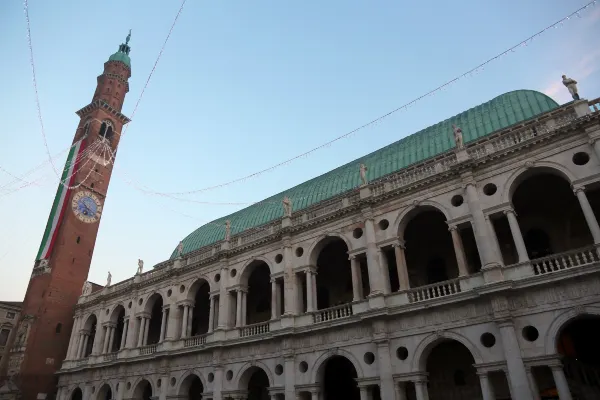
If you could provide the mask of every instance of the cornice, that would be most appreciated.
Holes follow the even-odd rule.
[[[90,112],[97,109],[101,109],[107,112],[112,115],[117,119],[123,124],[126,124],[131,121],[130,119],[120,112],[115,109],[111,106],[102,100],[98,99],[93,101],[89,104],[76,112],[76,113],[81,119]]]

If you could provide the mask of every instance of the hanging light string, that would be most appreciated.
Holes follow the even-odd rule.
[[[588,10],[596,4],[597,0],[594,0],[566,16],[493,57],[485,61],[430,91],[417,97],[409,102],[348,132],[308,151],[269,167],[251,174],[220,184],[199,189],[176,192],[159,192],[155,190],[151,190],[152,192],[172,195],[186,195],[200,193],[228,186],[245,181],[249,179],[257,177],[273,170],[287,165],[299,159],[304,158],[313,153],[329,146],[343,139],[349,138],[356,133],[379,122],[396,113],[405,110],[414,105],[418,102],[443,90],[462,79],[469,77],[483,70],[489,64],[497,60],[514,52],[520,48],[526,46],[535,39],[550,30],[561,26],[573,17],[581,17],[581,13]],[[134,182],[131,178],[129,182]],[[142,186],[139,182],[137,186]]]

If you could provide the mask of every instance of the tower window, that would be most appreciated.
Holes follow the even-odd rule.
[[[99,136],[110,141],[112,139],[113,133],[113,128],[111,123],[107,121],[103,121],[99,132]]]
[[[91,188],[94,188],[94,183],[91,183]]]
[[[62,328],[62,324],[60,323],[59,322],[56,326],[55,331],[56,334],[59,334],[60,333]]]
[[[80,236],[78,236],[76,240],[76,243],[79,244],[80,242]]]

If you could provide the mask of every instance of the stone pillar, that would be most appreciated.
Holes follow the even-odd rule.
[[[508,369],[508,378],[511,389],[511,393],[520,400],[533,400],[532,392],[528,382],[527,376],[521,356],[521,352],[512,320],[498,323],[505,357]]]
[[[297,299],[300,292],[297,287],[297,277],[293,269],[293,257],[291,243],[288,237],[284,242],[283,254],[284,270],[284,313],[287,315],[294,315],[300,313],[298,304],[297,303]]]
[[[128,332],[129,318],[125,318],[127,319],[124,319],[123,330],[120,344],[119,349],[124,349],[126,345],[127,336]]]
[[[389,343],[387,340],[382,340],[377,343],[377,351],[380,383],[381,399],[393,399],[394,395],[394,386],[392,366],[390,354]]]
[[[102,353],[105,354],[108,352],[109,339],[110,335],[110,329],[109,325],[105,325],[104,330],[103,348]]]
[[[471,181],[466,184],[465,190],[467,197],[467,202],[473,218],[473,225],[475,236],[475,241],[479,250],[479,255],[484,269],[488,268],[500,267],[501,263],[496,252],[492,246],[489,229],[485,220],[475,185],[475,182]]]
[[[310,390],[311,396],[311,400],[320,400],[319,397],[320,393],[318,389],[312,389]]]
[[[214,326],[214,315],[215,301],[215,297],[214,295],[210,295],[210,303],[209,316],[209,320],[208,333],[212,333]]]
[[[138,336],[137,347],[141,347],[143,342],[145,327],[145,318],[142,316],[140,316],[139,319],[139,327]]]
[[[428,394],[427,381],[426,379],[422,378],[423,379],[418,379],[414,381],[416,395],[416,399],[419,400],[429,400]]]
[[[114,338],[115,334],[116,326],[109,326],[110,335],[109,336],[108,353],[112,352],[114,342]]]
[[[315,309],[313,303],[314,297],[312,292],[313,290],[313,285],[312,281],[313,279],[312,272],[310,269],[306,270],[306,287],[307,295],[306,293],[307,305],[307,312],[309,313],[314,311]]]
[[[247,324],[247,290],[242,289],[242,321],[241,319],[242,326],[248,325]]]
[[[83,350],[83,345],[85,340],[84,337],[84,333],[82,332],[80,332],[78,336],[78,342],[77,349],[76,353],[75,358],[78,359],[82,358]]]
[[[493,392],[492,387],[489,381],[488,374],[487,372],[478,372],[483,398],[483,400],[495,400],[495,396]]]
[[[456,225],[449,225],[449,230],[451,234],[452,240],[457,262],[459,274],[460,277],[468,276],[469,275],[467,267],[466,258],[462,241],[460,234]]]
[[[361,386],[359,387],[360,393],[360,400],[369,400],[368,395],[368,388],[365,386]],[[385,398],[384,396],[383,398]]]
[[[393,244],[395,251],[397,272],[399,280],[399,291],[408,290],[410,287],[407,266],[405,255],[405,246],[403,242]]]
[[[362,279],[360,269],[360,265],[358,260],[354,254],[349,258],[351,262],[351,271],[353,294],[353,300],[354,302],[362,300],[363,296],[362,291]]]
[[[173,340],[177,339],[178,330],[181,326],[181,323],[179,322],[180,314],[182,310],[180,310],[178,304],[171,304],[169,310],[168,315],[168,319],[166,332],[165,339],[169,340]]]
[[[242,303],[243,301],[242,296],[242,292],[239,288],[237,291],[236,312],[236,327],[239,327],[238,328],[242,326]]]
[[[165,339],[166,330],[166,326],[168,315],[168,311],[170,306],[166,305],[168,306],[163,306],[162,311],[160,334],[159,342],[163,342]]]
[[[220,285],[219,303],[218,322],[218,329],[227,329],[229,321],[229,312],[230,314],[229,305],[229,301],[228,294],[226,289],[227,271],[227,267],[222,267],[220,273],[221,278]]]
[[[293,399],[295,395],[295,369],[294,354],[288,354],[284,356],[284,363],[285,385],[285,399]]]
[[[126,381],[125,380],[122,380],[118,381],[118,386],[117,393],[115,399],[118,400],[123,400],[124,396],[124,393],[126,385]]]
[[[488,215],[485,215],[486,223],[487,223],[490,234],[490,238],[492,242],[494,251],[495,251],[499,261],[503,264],[503,258],[502,253],[493,222],[492,218]]]
[[[380,265],[382,278],[383,282],[383,286],[384,294],[389,294],[391,291],[390,279],[389,274],[389,268],[386,256],[382,248],[377,249],[378,254],[378,258]]]
[[[566,377],[565,378],[563,367],[561,364],[555,364],[550,366],[554,379],[555,383],[559,396],[560,400],[572,400],[572,398]]]
[[[581,207],[588,226],[590,230],[594,240],[594,244],[600,244],[600,227],[585,193],[585,187],[581,186],[574,186],[573,190],[577,197],[579,201]]]
[[[191,304],[189,307],[188,316],[188,321],[187,328],[186,337],[190,337],[192,336],[193,320],[193,315],[195,304]]]
[[[277,319],[277,283],[275,278],[271,278],[270,283],[271,281],[271,319],[273,320]]]
[[[524,262],[529,261],[529,259],[527,251],[517,218],[514,210],[510,209],[503,212],[507,217],[509,224],[514,243],[517,250],[518,256],[518,262]]]
[[[83,343],[82,354],[80,358],[84,358],[87,356],[86,353],[90,336],[89,332],[88,334],[87,332],[83,337]]]
[[[379,263],[378,250],[376,244],[375,232],[373,219],[369,216],[365,220],[365,231],[367,252],[366,250],[368,267],[370,288],[370,296],[380,295],[384,293],[383,275]]]
[[[276,280],[276,315],[278,318],[282,316],[282,301],[281,303],[282,286],[283,282],[277,282]]]
[[[144,333],[143,344],[144,346],[148,344],[148,338],[150,321],[151,321],[150,317],[146,317],[145,320],[144,329]]]
[[[526,370],[527,376],[534,400],[540,400],[540,392],[536,382],[535,377],[533,374],[532,367],[526,367]]]
[[[396,397],[395,400],[407,400],[406,395],[405,382],[400,382],[395,385],[395,393]]]
[[[188,304],[183,304],[183,316],[182,321],[181,338],[186,338],[187,336],[188,317],[189,313],[189,308]]]
[[[74,317],[74,320],[68,347],[66,360],[67,359],[71,359],[75,357],[73,355],[74,351],[75,344],[77,341],[77,333],[79,330],[79,325],[81,317]]]

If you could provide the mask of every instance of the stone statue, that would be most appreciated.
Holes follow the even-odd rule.
[[[131,30],[130,28],[129,33],[126,38],[126,44],[128,44],[131,38]]]
[[[291,217],[292,213],[292,205],[291,200],[289,197],[285,196],[282,201],[284,212],[284,217]]]
[[[142,274],[143,269],[144,265],[144,261],[142,259],[138,259],[138,267],[137,274]]]
[[[462,129],[453,124],[452,125],[452,126],[454,134],[455,143],[457,148],[460,149],[464,147]]]
[[[82,291],[82,296],[87,296],[91,294],[92,290],[92,284],[88,281],[86,281],[83,286]]]
[[[566,75],[562,75],[562,82],[564,86],[568,89],[574,101],[575,100],[580,100],[580,98],[578,92],[577,83],[574,79],[568,78],[567,79]]]
[[[368,170],[367,166],[366,165],[361,163],[359,167],[360,172],[360,176],[362,183],[362,185],[367,185],[368,182],[366,174]]]
[[[111,285],[112,275],[109,270],[109,272],[108,273],[106,287],[109,287]]]
[[[25,345],[28,331],[28,324],[25,322],[21,322],[19,329],[17,333],[17,339],[15,343],[14,347],[21,347]]]
[[[230,220],[227,220],[225,224],[225,240],[228,241],[230,240],[231,234],[231,224]]]
[[[178,246],[177,249],[177,256],[180,257],[182,256],[183,252],[183,243],[184,242],[180,241]]]

